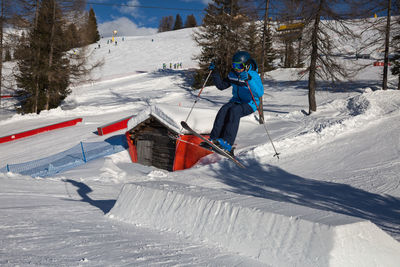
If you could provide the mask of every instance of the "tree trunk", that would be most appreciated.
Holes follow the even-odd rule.
[[[35,78],[35,92],[34,105],[32,107],[32,113],[36,113],[37,115],[38,111],[38,107],[39,91],[39,80],[38,73]]]
[[[38,21],[39,15],[39,8],[40,0],[36,0],[35,7],[35,15],[34,24],[34,28],[37,28]]]
[[[398,85],[397,89],[400,90],[400,74],[399,72],[398,79]]]
[[[301,48],[302,36],[300,36],[298,40],[298,48],[297,63],[297,67],[300,67],[301,65]]]
[[[1,8],[0,27],[0,97],[2,92],[1,87],[2,89],[2,76],[3,58],[3,35],[4,17],[4,1],[6,0],[1,0]],[[1,97],[0,98],[0,110],[1,108]]]
[[[314,26],[312,30],[312,38],[311,36],[312,45],[311,58],[309,70],[309,79],[308,84],[309,92],[308,96],[309,104],[309,114],[316,111],[317,109],[315,96],[316,86],[316,72],[318,52],[318,35],[321,12],[321,11],[324,0],[320,0],[318,9],[314,22]]]
[[[55,22],[56,16],[56,4],[54,0],[52,2],[53,6],[52,15],[52,24],[50,38],[50,44],[49,59],[48,66],[49,72],[47,73],[48,79],[49,85],[48,83],[49,88],[47,88],[46,93],[46,99],[45,110],[49,110],[50,105],[51,89],[53,77],[53,72],[51,68],[52,68],[53,62],[54,44],[55,26],[56,20]]]
[[[287,39],[285,42],[285,56],[284,63],[284,67],[287,68],[289,67],[289,62],[288,64],[289,60],[289,47]]]
[[[262,45],[261,64],[261,71],[260,73],[262,82],[264,82],[265,64],[265,41],[267,30],[269,30],[269,23],[268,25],[269,17],[269,0],[266,0],[266,4],[264,17],[264,21],[262,39]],[[259,122],[260,124],[264,123],[264,118],[263,103],[263,99],[261,96],[260,98],[259,112],[260,116]]]
[[[38,111],[39,91],[39,70],[36,70],[36,73],[34,73],[35,87],[35,95],[33,103],[32,110],[33,113],[37,113]],[[34,29],[37,29],[39,14],[39,7],[40,1],[38,0],[36,0],[35,12]],[[40,49],[39,49],[35,52],[37,52],[37,55],[35,55],[35,60],[34,58],[35,64],[36,67],[39,60],[40,56]]]
[[[382,89],[385,90],[387,89],[388,73],[389,52],[390,29],[391,17],[391,0],[388,0],[387,15],[387,23],[385,33],[385,45],[384,60],[383,79]]]
[[[262,81],[264,81],[265,63],[265,41],[268,25],[269,7],[269,0],[266,0],[266,5],[264,17],[264,23],[263,28],[262,41],[261,66],[260,72]]]

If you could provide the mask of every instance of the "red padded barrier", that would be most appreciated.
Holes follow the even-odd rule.
[[[76,119],[70,120],[46,126],[34,129],[19,133],[17,133],[10,135],[2,137],[0,137],[0,143],[3,143],[23,138],[27,137],[41,133],[57,129],[71,126],[75,125],[79,122],[82,122],[82,118],[78,118]]]
[[[374,66],[384,66],[384,62],[380,62],[376,61],[378,62],[374,62],[373,65]],[[388,66],[391,66],[391,63],[388,63]]]
[[[0,98],[11,98],[16,96],[10,95],[1,95]]]
[[[109,123],[105,125],[101,126],[97,128],[98,134],[98,135],[104,135],[113,132],[123,129],[125,129],[130,118],[132,118],[132,116],[130,116],[120,120]]]
[[[194,135],[181,135],[180,138],[185,141],[190,142],[188,143],[180,141],[182,142],[177,141],[177,145],[175,154],[173,170],[175,171],[190,168],[197,163],[199,159],[207,155],[212,153],[212,152],[193,144],[201,144],[202,140]],[[209,138],[208,134],[203,137]],[[188,144],[191,143],[194,143],[192,144]]]

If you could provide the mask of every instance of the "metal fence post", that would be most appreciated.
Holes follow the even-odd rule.
[[[84,143],[80,142],[82,151],[83,159],[86,164],[86,161],[87,163],[86,158],[84,151],[83,144]]]

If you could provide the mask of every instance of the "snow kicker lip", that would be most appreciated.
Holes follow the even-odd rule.
[[[372,261],[383,266],[396,266],[400,260],[400,244],[382,230],[369,221],[328,211],[317,210],[312,208],[289,203],[242,195],[227,191],[165,181],[126,184],[123,188],[115,205],[107,216],[111,218],[130,223],[160,230],[169,230],[181,233],[196,240],[206,240],[210,243],[273,266],[282,266],[283,261],[288,266],[343,266],[355,261],[360,266],[370,266]]]

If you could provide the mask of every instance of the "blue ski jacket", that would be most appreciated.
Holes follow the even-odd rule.
[[[260,77],[257,71],[257,66],[255,62],[252,65],[251,63],[248,72],[248,77],[249,77],[247,81],[250,87],[251,93],[248,87],[246,81],[240,80],[239,78],[239,74],[233,70],[231,70],[226,78],[222,79],[218,71],[214,70],[212,73],[214,83],[219,90],[223,90],[228,88],[232,85],[232,97],[229,102],[242,103],[246,103],[250,105],[255,112],[260,101],[259,99],[264,93],[264,88]],[[256,105],[252,98],[251,91],[256,101]]]

